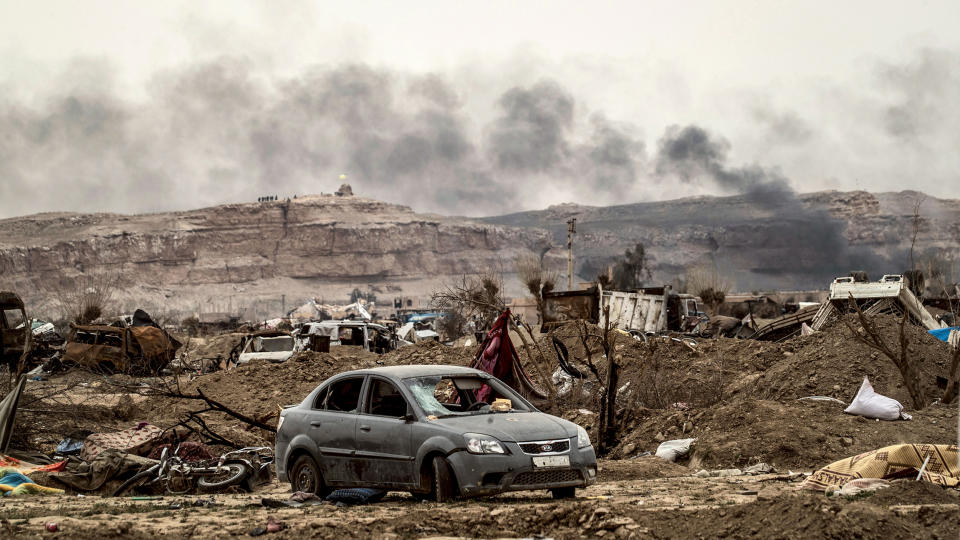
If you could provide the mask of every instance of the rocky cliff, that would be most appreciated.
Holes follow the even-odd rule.
[[[546,251],[550,243],[546,231],[506,227],[467,220],[417,214],[405,207],[352,196],[311,196],[294,199],[250,204],[233,204],[185,212],[142,215],[92,214],[42,214],[0,221],[0,287],[19,291],[36,309],[45,309],[58,288],[71,286],[77,276],[94,274],[117,277],[116,297],[122,310],[141,305],[153,310],[226,311],[254,307],[263,316],[317,295],[341,302],[354,287],[379,291],[382,301],[400,294],[427,295],[440,279],[481,269],[500,259],[510,261],[519,254]]]
[[[517,254],[545,253],[548,263],[565,272],[566,220],[576,216],[578,232],[574,244],[578,279],[589,280],[635,243],[644,242],[651,256],[652,283],[668,282],[699,261],[712,260],[743,290],[825,288],[832,278],[860,268],[875,276],[903,271],[908,265],[914,206],[921,199],[915,258],[934,256],[953,262],[960,275],[960,200],[939,200],[916,193],[830,192],[805,194],[778,204],[759,205],[745,197],[703,197],[606,207],[561,205],[542,210],[475,220],[413,213],[409,208],[354,196],[310,196],[287,201],[226,205],[184,212],[137,215],[97,214],[44,214],[0,220],[0,289],[16,289],[36,312],[50,311],[57,291],[83,281],[82,276],[105,275],[115,279],[115,298],[121,310],[226,312],[246,308],[260,317],[273,316],[314,296],[342,303],[353,288],[375,292],[382,302],[397,296],[425,296],[450,277],[494,267],[510,272]],[[507,275],[508,293],[523,294],[518,282]]]

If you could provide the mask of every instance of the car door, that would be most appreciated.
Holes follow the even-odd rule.
[[[319,464],[324,480],[330,484],[349,484],[359,480],[355,465],[356,454],[355,435],[358,412],[360,408],[360,398],[364,380],[362,375],[335,380],[319,394],[307,418],[307,429],[319,452]]]
[[[358,461],[361,469],[361,479],[366,483],[384,486],[409,486],[415,484],[417,480],[414,470],[415,454],[412,448],[411,439],[413,423],[406,418],[409,408],[406,400],[403,395],[391,381],[378,377],[371,377],[366,392],[363,411],[358,415],[356,436]]]

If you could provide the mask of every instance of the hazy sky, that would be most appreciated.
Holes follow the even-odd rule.
[[[0,217],[54,210],[139,212],[254,200],[258,195],[332,192],[346,173],[355,193],[445,213],[488,214],[538,208],[565,201],[605,204],[737,191],[709,170],[677,179],[663,163],[668,134],[694,126],[708,135],[724,171],[760,167],[801,192],[824,189],[921,190],[938,197],[956,197],[960,164],[960,3],[952,2],[747,2],[423,2],[195,2],[6,2],[0,3]]]

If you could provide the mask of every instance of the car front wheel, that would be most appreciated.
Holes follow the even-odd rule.
[[[576,495],[576,487],[564,487],[562,488],[555,488],[550,490],[553,498],[556,499],[565,499],[574,498]]]
[[[460,493],[451,467],[447,459],[440,456],[435,456],[433,462],[433,467],[434,497],[437,502],[447,502],[453,500]]]
[[[295,461],[290,473],[290,479],[292,488],[294,492],[300,491],[308,493],[312,493],[322,497],[326,495],[328,491],[325,486],[318,466],[311,456],[307,455],[302,455]]]

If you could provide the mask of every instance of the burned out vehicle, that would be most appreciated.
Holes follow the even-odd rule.
[[[289,332],[278,330],[264,330],[249,334],[245,337],[236,361],[240,364],[255,360],[266,360],[277,363],[287,361],[296,351],[296,340]]]
[[[294,490],[322,494],[339,487],[368,487],[409,492],[418,498],[429,498],[442,502],[461,496],[479,496],[519,490],[550,490],[555,498],[574,497],[576,489],[596,481],[597,461],[587,432],[576,424],[538,411],[533,405],[500,380],[480,370],[456,366],[422,365],[374,368],[340,373],[320,385],[299,404],[281,411],[276,438],[276,470],[281,482],[290,482]]]
[[[297,333],[298,347],[302,350],[309,348],[310,336],[327,336],[331,346],[348,345],[359,346],[368,351],[380,354],[396,349],[399,345],[399,341],[393,331],[384,325],[362,320],[349,320],[310,322],[303,325]]]
[[[182,344],[163,329],[159,328],[144,312],[138,309],[131,326],[91,325],[80,325],[72,324],[67,338],[62,361],[66,365],[77,365],[110,373],[117,372],[139,375],[150,375],[159,373],[173,358]]]
[[[20,297],[15,293],[7,291],[0,291],[0,362],[7,365],[11,371],[16,370],[19,363],[29,345],[28,340],[29,324],[23,303]]]

